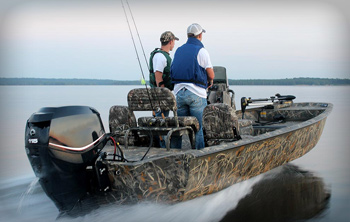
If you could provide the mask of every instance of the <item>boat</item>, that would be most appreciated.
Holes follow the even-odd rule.
[[[268,98],[254,99],[247,97],[241,98],[241,110],[236,110],[235,93],[229,87],[225,67],[215,66],[214,70],[216,74],[213,85],[208,92],[208,104],[203,113],[203,124],[206,148],[198,150],[194,149],[195,134],[199,127],[198,119],[191,116],[181,117],[177,115],[176,99],[172,92],[165,88],[144,88],[132,89],[127,96],[128,106],[116,105],[110,108],[109,119],[109,132],[105,131],[99,112],[94,108],[86,106],[45,107],[32,114],[26,123],[25,138],[25,150],[34,172],[47,196],[53,201],[60,212],[69,212],[89,197],[96,196],[112,197],[114,203],[119,204],[133,203],[143,201],[153,201],[163,203],[174,203],[188,200],[217,192],[239,182],[246,180],[297,159],[311,150],[319,141],[328,116],[331,112],[333,104],[324,102],[310,102],[294,103],[295,96],[277,94]],[[153,117],[152,112],[160,109],[173,111],[169,117]],[[172,147],[172,139],[182,139],[182,147]],[[164,140],[166,145],[163,149],[155,144],[157,140]],[[149,111],[146,117],[134,113],[146,113],[138,111]]]

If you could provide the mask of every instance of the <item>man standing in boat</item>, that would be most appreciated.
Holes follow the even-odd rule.
[[[172,32],[168,31],[161,34],[160,40],[161,44],[161,48],[157,48],[151,52],[150,57],[150,87],[165,87],[173,91],[173,85],[171,81],[170,72],[171,64],[172,60],[170,56],[170,51],[172,51],[175,45],[175,40],[179,40]]]
[[[207,104],[207,88],[212,86],[214,77],[215,75],[208,51],[204,47],[202,43],[202,36],[205,31],[199,24],[194,23],[189,26],[187,30],[187,34],[188,38],[187,42],[176,50],[171,68],[171,77],[174,84],[174,93],[176,96],[177,108],[178,108],[177,112],[178,116],[194,116],[199,120],[200,129],[196,134],[196,149],[201,149],[205,147],[202,125],[203,110]],[[181,147],[181,142],[179,139],[177,146]]]
[[[149,64],[150,64],[150,85],[152,88],[157,87],[165,87],[171,90],[173,90],[174,85],[171,81],[170,73],[171,65],[172,60],[170,56],[170,51],[172,51],[175,45],[175,40],[179,40],[171,31],[167,31],[162,33],[160,39],[161,44],[161,48],[157,48],[151,52]],[[162,117],[162,112],[165,118],[169,116],[169,111],[160,111],[155,113],[155,116]],[[160,147],[165,147],[164,140],[160,142]]]

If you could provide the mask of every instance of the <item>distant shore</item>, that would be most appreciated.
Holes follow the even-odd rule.
[[[126,80],[124,81],[118,80],[84,79],[62,79],[40,78],[0,78],[0,85],[141,85],[141,80]],[[275,79],[253,79],[237,80],[229,79],[229,84],[232,85],[350,85],[350,79],[323,78],[301,78]]]

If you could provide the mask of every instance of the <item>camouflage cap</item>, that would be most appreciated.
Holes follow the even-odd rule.
[[[173,40],[179,40],[171,31],[167,31],[163,33],[162,32],[160,39],[161,42],[167,42]]]

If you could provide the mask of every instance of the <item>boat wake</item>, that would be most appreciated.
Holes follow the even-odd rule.
[[[254,185],[261,180],[262,176],[258,176],[246,181],[234,185],[219,192],[184,202],[173,204],[161,204],[150,202],[144,202],[132,205],[116,205],[112,203],[107,205],[100,206],[86,214],[77,217],[63,216],[58,217],[59,213],[57,209],[43,191],[37,179],[32,179],[23,184],[17,185],[12,187],[8,184],[7,188],[1,187],[0,190],[2,206],[6,206],[0,212],[0,221],[61,221],[66,222],[77,221],[126,221],[142,221],[146,222],[163,221],[192,221],[197,222],[214,221],[218,221],[229,211],[235,208],[241,199],[251,192]]]
[[[188,201],[170,205],[166,204],[159,204],[151,202],[143,202],[138,204],[117,206],[112,204],[102,207],[87,214],[82,217],[77,218],[72,221],[75,221],[92,221],[97,218],[101,221],[109,221],[118,219],[118,221],[141,221],[145,222],[164,221],[191,221],[195,222],[218,221],[229,211],[235,208],[240,200],[242,198],[251,192],[252,188],[257,182],[261,180],[262,176],[258,176],[246,181],[234,185],[217,193],[201,197]],[[58,221],[71,221],[73,219],[65,217]]]
[[[323,179],[316,176],[311,172],[303,170],[291,164],[287,164],[245,181],[233,185],[217,193],[174,204],[162,204],[151,202],[143,202],[131,205],[119,205],[111,202],[103,205],[94,204],[94,201],[87,202],[86,210],[75,216],[61,215],[53,203],[46,195],[39,184],[37,179],[18,180],[9,184],[0,184],[0,221],[46,221],[74,222],[87,221],[141,221],[146,222],[169,221],[176,222],[191,221],[196,222],[223,221],[258,221],[262,218],[266,221],[291,221],[319,217],[326,211],[331,191],[324,186]]]
[[[23,204],[27,197],[31,195],[34,191],[39,180],[39,178],[35,178],[29,185],[26,191],[27,192],[24,192],[21,196],[21,197],[17,210],[18,213],[20,214],[22,210]]]

